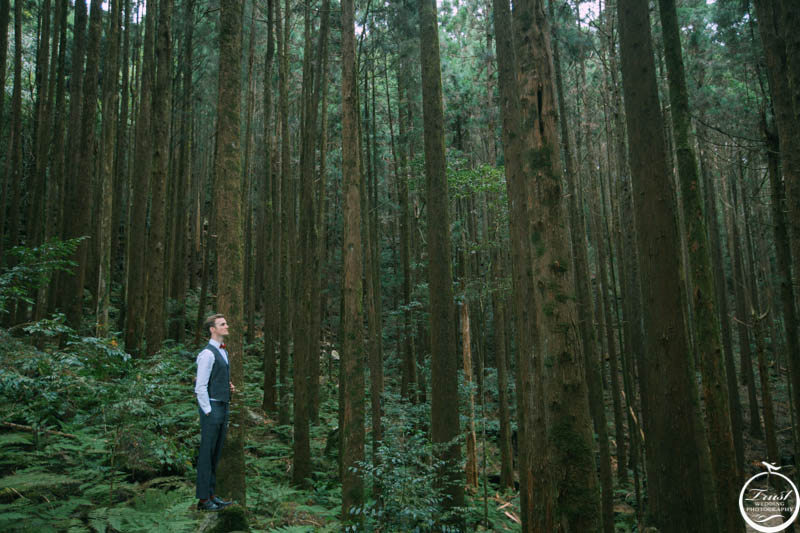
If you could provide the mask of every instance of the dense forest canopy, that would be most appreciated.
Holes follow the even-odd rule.
[[[797,479],[800,354],[797,275],[800,270],[800,32],[800,8],[794,0],[396,0],[90,0],[0,0],[0,355],[0,398],[10,407],[0,419],[0,529],[39,531],[238,530],[317,531],[590,531],[739,532],[789,527],[800,493],[781,493],[780,480]],[[219,492],[238,503],[213,516],[188,511],[199,439],[193,383],[195,357],[208,339],[202,323],[213,312],[226,316],[233,396],[230,427],[219,470]],[[740,496],[766,471],[766,491],[790,496],[776,513]]]

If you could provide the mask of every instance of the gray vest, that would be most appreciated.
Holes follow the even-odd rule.
[[[230,373],[229,366],[216,347],[210,343],[204,348],[211,351],[214,356],[214,361],[208,383],[208,389],[209,397],[215,400],[229,402],[230,400]]]

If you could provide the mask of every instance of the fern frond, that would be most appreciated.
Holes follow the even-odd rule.
[[[8,447],[18,445],[29,445],[33,443],[33,437],[31,434],[23,433],[15,432],[17,433],[6,433],[0,434],[0,448]]]

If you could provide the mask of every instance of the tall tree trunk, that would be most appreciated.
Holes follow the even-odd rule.
[[[186,289],[191,277],[186,275],[188,245],[187,247],[188,234],[187,230],[191,209],[190,183],[192,179],[193,91],[193,64],[194,0],[186,0],[184,7],[184,26],[182,68],[182,94],[180,104],[180,126],[178,163],[176,188],[177,208],[173,216],[172,238],[174,243],[173,247],[171,291],[171,295],[175,302],[175,311],[172,317],[172,326],[170,336],[180,343],[185,342],[186,326]]]
[[[49,80],[52,76],[49,65],[51,57],[49,51],[51,4],[50,0],[44,0],[41,5],[40,12],[39,36],[36,66],[36,90],[37,98],[36,103],[34,129],[35,135],[34,158],[34,171],[30,184],[32,197],[27,214],[27,245],[38,246],[42,241],[44,214],[45,206],[44,202],[48,162],[48,138],[51,132],[49,121],[52,97]],[[57,36],[53,39],[54,45],[57,41]]]
[[[242,0],[231,0],[221,4],[219,39],[218,118],[217,124],[214,193],[215,224],[217,239],[217,308],[233,327],[229,343],[231,382],[240,389],[244,388],[243,301],[243,269],[241,189],[240,97],[242,38]],[[244,446],[246,435],[245,411],[234,396],[231,408],[231,423],[219,470],[220,492],[246,506]]]
[[[52,43],[50,52],[48,82],[46,98],[46,110],[44,110],[40,128],[37,132],[37,139],[42,136],[42,140],[38,147],[37,166],[41,162],[40,167],[42,192],[39,200],[42,204],[42,208],[37,210],[37,217],[36,228],[30,233],[33,237],[35,242],[45,242],[49,237],[50,228],[48,222],[51,211],[48,201],[53,195],[53,182],[56,181],[52,175],[52,161],[50,157],[54,131],[53,127],[54,123],[56,89],[60,72],[58,60],[61,38],[63,13],[66,8],[60,0],[56,0],[53,21]],[[50,303],[48,299],[49,287],[42,287],[38,289],[34,320],[40,320],[48,314]],[[46,171],[49,166],[51,169],[49,178]],[[0,113],[0,120],[2,120],[2,113]]]
[[[753,217],[756,217],[756,226],[760,231],[755,235],[757,245],[753,246],[753,230],[748,231],[747,240],[749,252],[748,259],[751,263],[750,276],[750,290],[753,302],[750,314],[749,320],[752,325],[756,342],[756,353],[762,402],[762,407],[768,460],[773,464],[780,460],[778,449],[773,401],[768,364],[766,354],[767,323],[772,320],[770,309],[763,309],[758,278],[762,279],[765,293],[764,300],[771,302],[768,277],[769,271],[763,268],[765,262],[760,259],[768,259],[765,242],[766,238],[766,223],[760,215],[761,210],[757,213],[752,212],[757,209],[745,202],[747,224],[748,228],[753,228]]]
[[[543,408],[541,400],[531,401],[530,396],[531,381],[533,377],[530,365],[535,332],[527,303],[533,300],[533,287],[527,271],[530,260],[530,248],[526,232],[527,210],[525,202],[518,200],[525,198],[524,181],[521,168],[520,118],[513,32],[508,31],[512,24],[509,3],[505,0],[493,0],[502,126],[502,137],[509,208],[509,224],[511,244],[512,282],[512,314],[517,335],[518,357],[516,380],[517,387],[519,463],[520,504],[524,530],[531,530],[536,494],[549,495],[543,489],[547,480],[543,478],[536,480],[532,478],[530,470],[532,459],[531,449],[543,449],[546,442],[544,431],[532,431],[528,428],[543,427]],[[536,481],[538,491],[533,490]]]
[[[469,309],[469,305],[466,297],[460,306],[460,319],[462,338],[462,354],[465,385],[469,389],[468,396],[467,428],[465,433],[467,446],[466,471],[466,482],[468,486],[478,489],[477,445],[475,427],[475,415],[473,387],[473,364]]]
[[[455,323],[452,282],[450,231],[448,209],[441,74],[436,3],[432,0],[419,0],[420,54],[422,82],[426,189],[428,214],[427,237],[428,259],[428,277],[430,297],[431,389],[431,434],[433,443],[446,447],[437,454],[443,465],[437,474],[437,483],[448,497],[443,506],[445,511],[462,506],[464,501],[463,481],[457,467],[461,460],[461,447],[453,442],[460,431],[458,406],[451,401],[458,396],[457,345],[454,328]],[[454,517],[453,524],[461,523],[462,518]]]
[[[280,310],[279,297],[280,235],[280,200],[279,185],[272,170],[273,164],[272,152],[274,143],[272,119],[272,70],[275,48],[273,35],[275,23],[274,12],[276,0],[267,0],[267,50],[265,56],[264,83],[264,174],[263,181],[265,194],[263,200],[267,208],[264,214],[265,229],[262,233],[269,260],[264,272],[266,292],[264,334],[264,376],[262,410],[273,413],[277,406],[276,373],[276,342],[278,338],[277,327],[279,323],[277,316]]]
[[[288,117],[289,112],[288,107],[288,48],[290,21],[290,13],[288,0],[285,1],[285,16],[283,25],[278,37],[278,47],[281,53],[279,94],[280,100],[281,161],[280,176],[281,184],[280,237],[281,241],[280,254],[280,317],[279,333],[280,355],[279,382],[280,382],[279,421],[280,425],[288,425],[290,421],[288,380],[290,331],[289,302],[291,297],[290,290],[290,235],[289,220],[292,215],[291,204],[294,200],[290,186],[291,182],[290,140]],[[276,4],[276,20],[280,26],[281,17],[280,6]]]
[[[785,190],[778,168],[779,164],[778,139],[774,131],[767,129],[765,124],[765,134],[767,142],[767,149],[768,171],[770,181],[772,220],[776,253],[776,258],[784,331],[788,353],[800,353],[800,341],[797,328],[797,314],[792,284],[791,253],[785,210]],[[794,397],[794,406],[800,405]],[[790,418],[790,425],[795,423]],[[793,392],[797,389],[793,386]]]
[[[70,206],[70,214],[67,218],[67,235],[72,238],[91,235],[91,211],[94,160],[96,103],[97,99],[97,83],[100,55],[100,47],[102,27],[102,9],[100,0],[92,0],[91,6],[87,52],[87,60],[84,81],[81,127],[80,154],[72,190]],[[68,323],[77,330],[80,326],[82,315],[83,293],[90,244],[84,240],[79,246],[74,256],[77,266],[73,277],[68,278],[67,290],[71,293],[71,298],[66,310]]]
[[[171,83],[172,53],[171,25],[173,5],[173,0],[159,0],[158,19],[155,53],[156,63],[156,75],[153,99],[153,115],[159,119],[153,121],[153,134],[154,142],[151,187],[150,229],[148,240],[147,267],[148,272],[147,281],[148,288],[146,330],[147,354],[151,355],[160,349],[166,333],[165,300],[167,278],[165,274],[166,250],[166,197],[170,152]],[[238,324],[237,320],[231,323]]]
[[[700,157],[702,178],[706,196],[705,201],[707,225],[710,237],[712,262],[714,270],[715,301],[721,326],[722,344],[726,374],[727,389],[737,470],[741,473],[744,467],[744,454],[742,413],[736,376],[731,334],[726,283],[723,263],[721,242],[717,219],[717,202],[714,182],[708,171],[704,158]]]
[[[352,0],[343,0],[341,4],[342,18],[342,47],[341,51],[342,71],[342,162],[344,213],[343,241],[342,332],[342,360],[340,380],[341,402],[340,406],[342,443],[341,452],[342,474],[342,519],[348,522],[359,520],[351,515],[351,510],[364,502],[364,481],[357,469],[359,462],[364,460],[364,358],[362,338],[362,291],[361,280],[362,272],[361,217],[361,176],[359,161],[357,75],[356,71],[354,5]]]
[[[131,66],[129,66],[132,7],[133,0],[124,0],[124,32],[122,46],[122,56],[121,65],[126,66],[122,69],[122,81],[120,99],[119,121],[115,146],[117,153],[115,159],[112,210],[112,279],[124,286],[125,262],[125,229],[127,225],[129,212],[128,208],[129,190],[128,171],[129,153],[128,142],[128,128],[131,88]],[[124,316],[125,301],[123,302],[120,317]]]
[[[523,531],[564,529],[595,530],[599,527],[601,510],[592,442],[592,434],[583,358],[576,324],[578,320],[574,298],[574,274],[571,267],[569,229],[561,187],[561,169],[557,128],[557,114],[549,28],[542,1],[528,0],[514,6],[513,28],[516,48],[520,127],[515,133],[520,136],[519,152],[510,155],[520,158],[520,176],[524,177],[524,198],[528,211],[525,222],[525,239],[531,248],[529,263],[520,266],[532,279],[528,283],[535,286],[530,325],[535,328],[533,346],[535,351],[527,369],[521,363],[519,370],[523,380],[530,379],[521,390],[520,410],[539,411],[544,418],[546,442],[528,436],[528,432],[542,432],[534,418],[524,423],[526,435],[521,454],[520,469],[527,469],[529,489],[532,481],[538,493],[523,512]]]
[[[6,80],[6,68],[8,49],[8,28],[10,20],[10,0],[0,0],[0,79]],[[0,93],[0,138],[5,132],[6,117],[5,112],[5,90]],[[0,224],[0,235],[3,231],[2,224]],[[4,218],[1,214],[0,221]],[[3,179],[4,185],[7,180]]]
[[[691,119],[675,0],[659,0],[666,63],[668,72],[671,115],[677,159],[677,166],[681,189],[692,291],[691,296],[699,364],[702,375],[704,403],[706,407],[711,461],[721,528],[729,532],[743,531],[743,525],[737,513],[736,505],[741,477],[737,467],[731,425],[728,393],[722,354],[720,331],[714,304],[714,282],[695,155],[690,136]]]
[[[500,429],[499,444],[501,459],[500,489],[509,489],[514,487],[514,475],[510,415],[508,374],[509,370],[508,361],[506,330],[506,302],[504,294],[497,290],[492,292],[492,301],[494,321],[493,327],[495,346],[495,363],[497,370],[499,406],[499,423]],[[500,283],[503,272],[501,264],[502,252],[496,249],[492,263],[492,272],[495,283]]]
[[[375,59],[370,60],[370,70],[372,81],[372,101],[371,124],[372,152],[371,156],[372,166],[369,191],[371,200],[368,202],[370,218],[368,229],[370,235],[368,241],[369,266],[367,273],[371,280],[368,328],[372,346],[369,354],[373,464],[378,465],[378,452],[383,440],[383,403],[382,398],[384,390],[383,350],[382,337],[382,306],[380,266],[380,236],[378,212],[378,187],[377,164],[378,158],[376,128],[376,92]],[[381,487],[379,483],[373,490],[377,499],[381,497]],[[365,90],[365,101],[368,94]]]
[[[322,310],[324,299],[322,287],[322,273],[324,269],[326,254],[326,234],[327,228],[325,224],[327,169],[326,163],[328,138],[327,133],[328,124],[327,105],[328,77],[328,45],[330,30],[330,0],[323,0],[320,15],[321,19],[320,24],[318,50],[316,59],[315,76],[314,102],[321,102],[320,134],[318,143],[319,159],[319,176],[316,193],[316,217],[315,221],[317,240],[316,258],[317,266],[314,273],[312,295],[313,301],[311,334],[314,339],[314,354],[309,362],[310,386],[310,419],[313,424],[318,421],[320,404],[319,391],[320,361],[319,348],[322,337]]]
[[[578,200],[582,198],[576,178],[577,174],[574,156],[571,148],[572,141],[564,96],[560,52],[558,41],[553,39],[553,57],[562,142],[566,166],[564,174],[568,188],[569,202],[568,208],[570,223],[573,264],[577,297],[577,315],[582,344],[590,411],[598,438],[600,482],[602,488],[601,501],[603,532],[614,533],[613,497],[613,484],[607,422],[602,387],[602,376],[596,348],[590,279],[588,267],[589,263],[586,241],[586,227],[583,207]],[[627,466],[618,454],[618,472],[626,470]],[[617,432],[618,451],[623,437],[621,432]],[[552,2],[549,7],[549,16],[554,17],[554,7]]]
[[[400,214],[400,259],[402,263],[403,275],[402,293],[403,297],[403,343],[401,396],[412,400],[417,396],[413,390],[417,381],[417,367],[414,351],[413,334],[411,330],[411,300],[410,231],[407,161],[407,127],[405,119],[405,113],[407,93],[405,89],[406,77],[398,71],[397,76],[398,106],[398,130],[399,134],[398,147],[398,190]],[[387,95],[387,106],[389,100]]]
[[[255,205],[259,204],[260,190],[254,179],[252,171],[253,119],[255,100],[255,88],[256,80],[254,74],[255,46],[256,39],[255,30],[255,1],[251,6],[248,64],[246,72],[246,97],[244,147],[243,179],[244,187],[243,205],[245,210],[244,220],[244,300],[246,325],[245,332],[245,344],[251,344],[255,338],[255,314],[257,294],[255,290],[254,261],[253,213]]]
[[[141,355],[141,342],[144,331],[145,317],[147,301],[147,286],[146,255],[139,251],[146,249],[147,237],[147,210],[150,181],[153,165],[153,130],[152,125],[153,93],[155,81],[155,59],[154,55],[156,6],[152,5],[145,16],[145,29],[140,90],[140,99],[136,125],[136,137],[132,175],[133,181],[132,196],[130,204],[130,237],[127,241],[129,246],[129,265],[128,269],[125,332],[125,341],[126,351],[136,356]]]
[[[45,217],[45,239],[49,239],[55,236],[62,236],[58,227],[59,214],[63,203],[65,155],[65,120],[66,76],[67,18],[69,5],[68,0],[58,0],[60,6],[57,10],[59,14],[58,59],[54,64],[57,68],[54,107],[54,120],[51,141],[51,153],[52,165],[47,193]],[[46,315],[55,312],[58,281],[57,275],[48,290]],[[0,265],[2,262],[2,243],[0,239]],[[0,204],[0,219],[4,210]],[[0,233],[2,233],[2,222],[0,221]]]
[[[96,334],[101,337],[107,336],[110,330],[109,315],[111,280],[111,238],[113,187],[113,175],[117,126],[117,120],[119,73],[118,63],[119,55],[119,31],[122,26],[121,5],[124,0],[113,0],[106,33],[108,46],[104,68],[103,85],[103,119],[100,175],[99,179],[101,204],[98,216],[99,225],[98,234],[99,255],[100,263],[98,271]]]
[[[738,219],[738,186],[734,180],[730,185],[731,203],[732,207],[728,214],[730,228],[729,233],[731,245],[731,258],[733,265],[733,277],[736,296],[736,311],[740,353],[742,382],[747,386],[750,418],[750,434],[754,437],[759,438],[763,435],[757,399],[755,392],[755,386],[748,320],[749,312],[751,305],[747,288],[747,282],[744,270],[743,246]],[[739,165],[742,165],[740,157]]]
[[[313,91],[314,77],[311,36],[312,16],[308,3],[305,12],[305,45],[303,75],[303,120],[300,186],[300,210],[299,259],[296,271],[297,288],[293,329],[295,343],[294,372],[294,415],[293,482],[298,485],[306,485],[311,476],[311,460],[309,426],[310,376],[309,370],[311,357],[318,357],[318,337],[313,331],[313,290],[317,267],[316,254],[316,224],[314,204],[314,196],[317,102]]]
[[[789,227],[789,233],[791,270],[797,275],[800,270],[800,87],[800,61],[797,57],[800,52],[800,38],[797,31],[797,9],[793,2],[784,0],[756,0],[755,4],[760,34],[764,49],[770,89],[779,143],[781,165],[786,191],[787,223]],[[800,407],[800,347],[788,344],[788,356],[792,385],[793,404]]]
[[[618,6],[623,79],[638,248],[642,274],[643,319],[645,333],[645,349],[639,358],[648,478],[648,490],[652,522],[663,531],[714,530],[715,526],[707,525],[706,514],[713,515],[715,509],[706,509],[701,484],[697,483],[700,473],[698,450],[705,445],[703,435],[697,435],[693,421],[694,382],[684,325],[679,238],[674,197],[671,188],[660,112],[647,4],[636,0],[620,0]],[[676,485],[684,489],[675,491]]]
[[[5,178],[3,186],[3,197],[0,203],[0,217],[5,215],[7,204],[9,209],[8,232],[4,231],[0,243],[0,263],[2,265],[4,236],[9,234],[9,247],[17,245],[17,238],[19,210],[19,184],[22,178],[22,150],[21,141],[22,120],[21,116],[22,70],[22,2],[15,2],[14,11],[14,83],[12,91],[11,112],[11,130],[9,136]],[[0,230],[5,230],[4,224],[0,223]],[[11,190],[9,198],[9,186]]]

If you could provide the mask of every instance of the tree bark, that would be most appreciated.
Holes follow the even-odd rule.
[[[288,48],[290,21],[290,11],[286,0],[284,9],[285,15],[283,26],[278,35],[278,47],[281,53],[279,90],[280,122],[281,139],[280,192],[281,205],[280,214],[281,221],[280,226],[280,304],[279,345],[280,353],[279,384],[279,424],[288,425],[290,421],[288,387],[288,366],[290,335],[289,301],[291,297],[290,290],[290,236],[289,219],[292,214],[291,204],[294,200],[290,187],[291,181],[290,140],[288,113]],[[276,21],[280,25],[281,15],[279,0],[276,1]]]
[[[151,185],[150,232],[148,238],[147,269],[148,273],[147,280],[148,293],[147,298],[146,338],[148,355],[152,355],[160,349],[166,333],[165,301],[167,277],[165,273],[165,264],[167,255],[166,238],[166,205],[170,150],[170,126],[172,93],[172,43],[171,32],[173,0],[159,0],[155,55],[156,65],[156,74],[153,98],[153,115],[158,118],[153,121],[153,163]]]
[[[126,351],[135,356],[141,355],[141,340],[144,332],[147,289],[146,255],[139,252],[146,249],[147,237],[147,209],[151,175],[153,166],[152,131],[153,90],[155,82],[154,48],[155,44],[155,18],[158,10],[153,4],[145,16],[145,31],[141,74],[140,99],[136,125],[136,139],[132,175],[133,183],[130,207],[130,232],[128,253],[129,257],[128,277],[126,286],[127,296],[126,300],[125,343]]]
[[[268,261],[264,273],[266,292],[264,332],[264,376],[262,410],[273,413],[277,408],[276,370],[276,342],[278,338],[279,315],[280,310],[279,297],[280,237],[280,201],[279,184],[272,170],[273,164],[272,152],[274,143],[272,119],[272,71],[275,48],[273,35],[275,23],[274,13],[276,0],[267,0],[267,48],[265,56],[264,83],[264,174],[263,178],[265,194],[263,200],[267,210],[264,214],[265,230],[262,234],[268,255]]]
[[[361,189],[361,176],[359,159],[357,76],[356,70],[354,5],[352,0],[343,0],[341,4],[342,18],[342,140],[343,208],[343,226],[342,353],[340,383],[341,393],[340,400],[342,445],[341,449],[342,483],[342,520],[348,522],[359,522],[359,515],[351,516],[351,510],[364,502],[364,485],[362,477],[358,470],[358,463],[364,460],[364,360],[362,330],[362,298]]]
[[[705,513],[713,514],[715,509],[705,509],[702,487],[697,481],[700,475],[698,452],[705,436],[697,434],[693,422],[692,388],[694,383],[689,356],[689,345],[684,326],[679,237],[676,218],[676,205],[667,163],[653,58],[648,5],[637,0],[620,0],[618,6],[624,95],[629,138],[629,151],[634,197],[634,207],[642,286],[645,349],[639,358],[648,478],[648,490],[652,523],[662,531],[713,530],[706,525]]]
[[[221,3],[219,39],[219,70],[217,107],[218,113],[216,143],[214,196],[215,224],[217,236],[217,308],[232,326],[229,345],[231,381],[240,391],[245,387],[243,361],[244,357],[243,334],[244,325],[243,294],[243,264],[241,194],[240,96],[242,39],[242,0],[232,0]],[[246,506],[244,446],[246,435],[245,411],[234,394],[231,409],[231,421],[219,471],[219,493],[227,496]]]
[[[566,164],[564,175],[567,183],[569,199],[568,209],[571,231],[570,233],[577,300],[577,315],[582,344],[590,411],[598,438],[600,483],[602,488],[601,501],[603,532],[614,533],[613,497],[613,483],[607,423],[602,386],[601,360],[596,352],[596,345],[592,299],[588,266],[589,262],[587,249],[585,216],[580,194],[574,155],[571,148],[572,141],[564,96],[562,74],[558,41],[553,39],[553,58],[563,151]],[[618,454],[618,472],[626,470],[627,466]],[[623,438],[621,430],[617,435],[618,451]],[[552,2],[549,7],[549,16],[554,17],[554,7]]]
[[[451,247],[447,189],[440,57],[436,3],[432,0],[418,0],[421,56],[426,189],[428,217],[427,234],[429,295],[430,301],[431,382],[431,435],[433,444],[443,447],[437,454],[443,465],[437,474],[437,484],[448,497],[443,503],[444,513],[464,504],[463,480],[458,466],[461,460],[460,446],[452,442],[460,432],[458,407],[451,402],[458,394],[457,345],[454,328],[455,322],[452,284]],[[446,522],[461,523],[461,517],[446,517]]]
[[[97,98],[97,83],[100,55],[100,46],[102,27],[102,9],[100,0],[92,0],[90,16],[84,91],[83,96],[81,128],[78,163],[72,190],[66,233],[71,238],[91,235],[91,210],[94,161],[96,104]],[[66,290],[70,293],[69,302],[65,309],[68,323],[75,329],[79,329],[82,318],[83,294],[89,250],[89,242],[83,241],[76,251],[74,259],[77,263],[74,275],[68,279]]]
[[[99,225],[98,232],[99,258],[96,319],[96,334],[100,337],[106,337],[110,331],[109,314],[111,279],[111,251],[112,199],[114,158],[116,154],[115,146],[117,129],[117,120],[119,73],[118,63],[119,53],[119,30],[122,26],[121,7],[122,0],[113,0],[106,33],[108,48],[104,67],[103,86],[103,116],[101,162],[99,179],[101,204],[98,216]]]
[[[691,296],[699,364],[703,383],[702,391],[707,414],[710,451],[721,528],[729,532],[743,531],[743,525],[737,514],[736,504],[741,478],[736,462],[730,418],[729,400],[722,356],[721,338],[714,302],[714,284],[696,160],[690,136],[691,119],[675,0],[659,0],[666,63],[668,74],[671,114],[677,158],[677,167],[681,190],[692,291]]]

